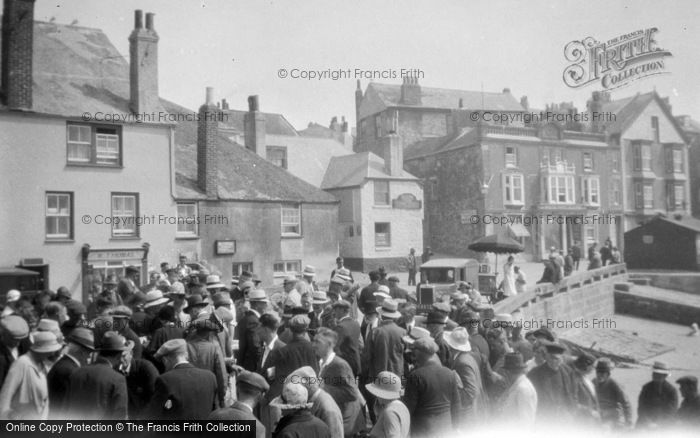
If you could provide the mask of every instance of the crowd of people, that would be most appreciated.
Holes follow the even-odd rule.
[[[400,287],[400,280],[382,268],[369,273],[369,285],[355,281],[339,256],[327,287],[320,288],[314,267],[306,265],[300,277],[286,276],[280,291],[262,290],[254,273],[244,272],[227,288],[218,276],[186,269],[186,259],[173,268],[164,263],[161,272],[152,272],[146,285],[138,288],[135,269],[127,269],[123,279],[107,278],[86,305],[75,299],[67,288],[40,293],[28,305],[18,291],[9,291],[0,322],[0,419],[174,419],[255,420],[258,437],[435,437],[487,428],[507,427],[523,431],[544,424],[579,425],[619,430],[635,427],[628,396],[614,378],[615,363],[569,347],[545,326],[526,332],[512,314],[496,314],[471,283],[461,282],[447,300],[434,303],[425,315],[417,313],[414,294]],[[669,367],[655,362],[651,381],[640,390],[636,428],[663,428],[674,424],[700,426],[700,400],[695,376],[684,376],[677,380],[683,400],[679,407],[678,391],[668,379]]]
[[[564,250],[551,247],[548,258],[542,261],[545,266],[542,277],[537,283],[549,283],[558,284],[564,278],[569,276],[575,271],[579,270],[582,257],[582,250],[579,242],[575,242],[565,253]],[[614,264],[622,263],[622,256],[620,251],[608,237],[599,250],[597,242],[593,242],[588,246],[587,255],[588,265],[586,270],[591,270]]]

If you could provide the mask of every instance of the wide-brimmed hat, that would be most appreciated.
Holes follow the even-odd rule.
[[[388,318],[395,319],[401,317],[401,313],[398,310],[398,305],[395,301],[390,298],[386,298],[383,302],[381,307],[377,307],[377,312],[380,316]]]
[[[214,274],[212,275],[207,276],[206,281],[206,288],[209,289],[221,288],[225,288],[225,284],[221,283],[220,276]]]
[[[134,342],[128,340],[114,331],[106,331],[103,336],[100,344],[99,351],[126,351],[131,350],[134,346]]]
[[[303,276],[312,277],[314,277],[316,274],[315,269],[316,268],[310,265],[306,265],[302,273]]]
[[[310,409],[313,404],[308,402],[308,391],[305,386],[300,383],[292,383],[291,381],[284,384],[281,395],[275,398],[270,402],[270,406],[276,407],[282,410],[289,410]]]
[[[398,400],[401,396],[402,379],[395,374],[388,371],[383,371],[378,373],[373,382],[365,385],[368,392],[381,399],[388,400]]]
[[[69,334],[66,338],[67,341],[72,342],[86,348],[90,350],[95,350],[94,343],[94,335],[93,331],[87,328],[83,327],[75,327]]]
[[[386,299],[387,298],[391,298],[390,291],[388,287],[384,285],[380,285],[377,290],[372,294],[375,296],[380,296]]]
[[[32,334],[32,343],[30,350],[36,353],[52,353],[61,350],[63,346],[58,340],[56,334],[50,331],[37,331]]]
[[[457,327],[452,332],[443,332],[443,339],[447,345],[453,349],[458,351],[467,352],[471,351],[471,346],[469,340],[469,335],[467,331],[464,327]]]
[[[269,299],[266,292],[262,289],[254,289],[249,292],[248,296],[248,300],[252,302],[256,301],[265,302],[269,302]]]
[[[506,353],[504,359],[504,363],[503,368],[507,370],[521,371],[526,369],[528,367],[525,363],[521,354],[516,352],[511,353]]]
[[[653,365],[652,372],[658,374],[670,375],[671,374],[669,366],[664,362],[659,361],[655,361]]]
[[[314,291],[312,294],[312,304],[317,304],[321,305],[330,302],[330,300],[327,295],[328,294],[324,291]]]
[[[417,340],[423,338],[430,338],[431,336],[430,332],[426,329],[422,327],[414,326],[407,335],[403,336],[402,339],[406,344],[411,345]]]
[[[147,308],[166,303],[170,301],[168,298],[164,297],[163,292],[157,288],[146,293],[146,303],[144,304],[144,308]]]

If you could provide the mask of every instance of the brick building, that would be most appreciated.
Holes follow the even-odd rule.
[[[687,115],[684,115],[675,117],[678,123],[685,136],[688,146],[688,172],[690,191],[689,196],[692,215],[697,218],[700,217],[700,123]]]
[[[392,133],[383,138],[383,158],[371,152],[365,152],[332,158],[321,187],[336,197],[340,202],[337,231],[341,255],[350,269],[367,272],[384,265],[389,271],[406,270],[405,261],[410,249],[414,248],[420,253],[423,241],[423,191],[421,182],[403,169],[403,150],[399,136]]]

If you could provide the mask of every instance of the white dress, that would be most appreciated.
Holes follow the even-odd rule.
[[[505,296],[512,296],[517,295],[515,281],[514,264],[506,262],[503,267],[503,290]]]

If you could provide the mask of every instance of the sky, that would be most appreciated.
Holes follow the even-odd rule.
[[[563,51],[567,43],[589,37],[603,41],[641,29],[657,27],[656,44],[673,54],[665,59],[665,74],[641,79],[611,93],[614,99],[655,90],[662,96],[669,96],[675,115],[688,114],[700,120],[700,49],[700,2],[693,0],[576,1],[456,0],[419,1],[366,0],[344,1],[326,0],[264,1],[242,0],[156,0],[150,1],[36,0],[35,20],[63,23],[102,29],[122,55],[128,56],[128,37],[133,27],[134,9],[155,13],[155,28],[159,36],[159,95],[191,109],[197,109],[205,100],[205,87],[214,87],[216,99],[226,98],[232,108],[247,109],[247,95],[258,95],[262,111],[282,114],[299,130],[312,121],[327,125],[333,116],[345,116],[354,127],[355,69],[399,72],[403,69],[422,69],[421,86],[495,92],[508,87],[518,99],[526,94],[531,107],[540,108],[555,102],[573,102],[581,111],[594,90],[602,89],[599,83],[576,89],[565,86],[561,75],[568,64]],[[349,77],[336,80],[289,78],[293,72],[329,70],[351,70]],[[402,78],[374,80],[378,82],[400,84]],[[280,68],[287,70],[287,78],[279,78]],[[364,91],[369,81],[363,78],[361,84]]]

